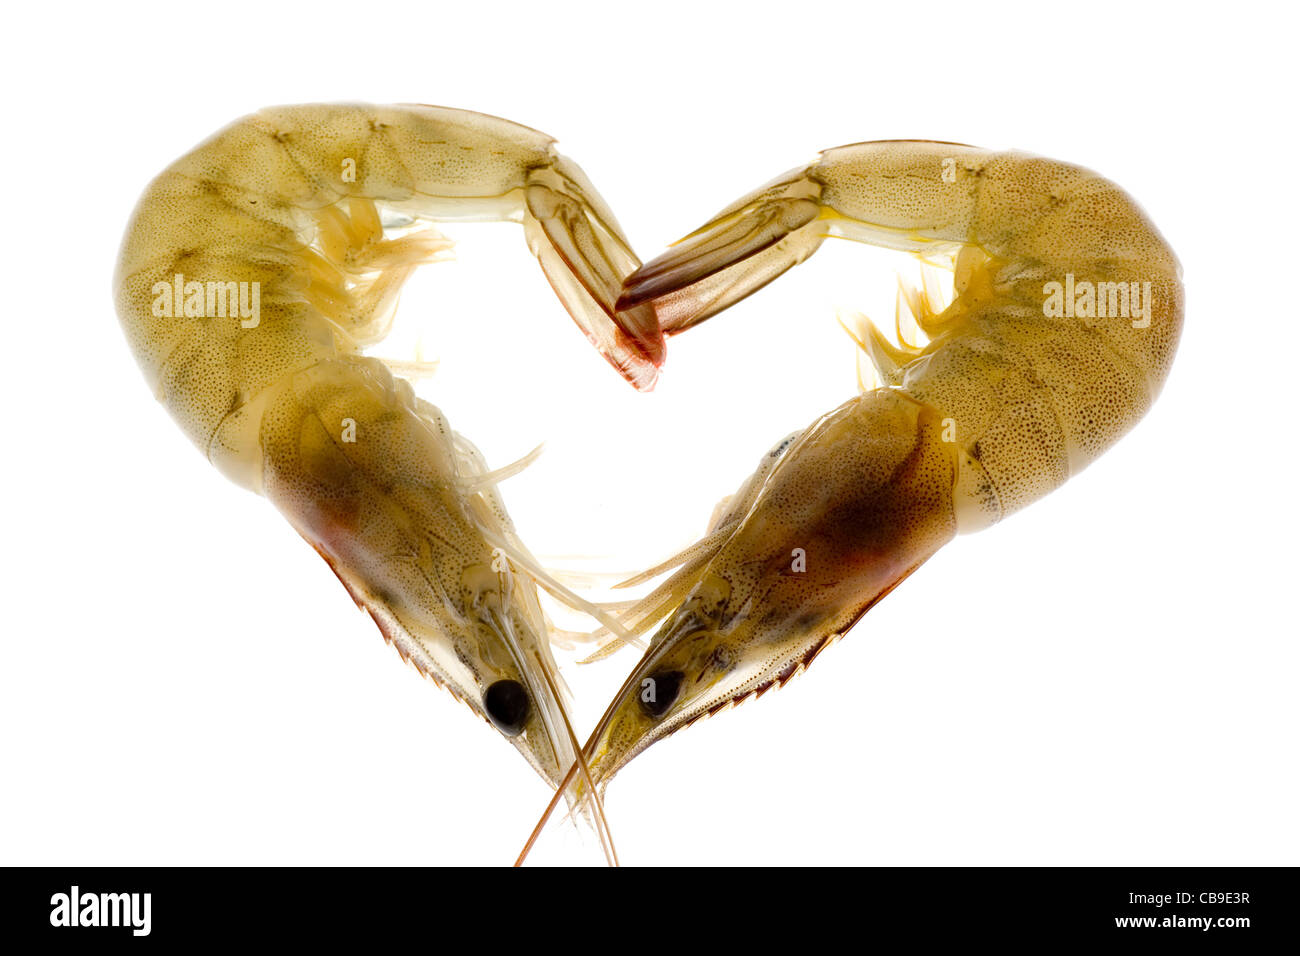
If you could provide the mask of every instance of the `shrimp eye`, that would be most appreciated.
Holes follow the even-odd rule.
[[[662,717],[674,703],[679,695],[684,675],[681,671],[662,671],[643,679],[639,691],[639,699],[642,710],[649,716],[656,719]]]
[[[513,737],[522,732],[531,707],[527,692],[519,682],[507,678],[495,682],[489,686],[484,696],[483,703],[487,714],[491,721],[503,734]]]

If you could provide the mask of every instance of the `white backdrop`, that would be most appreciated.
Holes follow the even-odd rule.
[[[172,3],[17,12],[4,65],[9,359],[4,377],[5,622],[0,672],[0,864],[509,863],[548,798],[547,788],[493,731],[403,665],[322,564],[268,504],[226,482],[186,441],[145,387],[113,316],[109,280],[126,218],[148,179],[210,132],[261,105],[319,100],[422,101],[494,113],[546,131],[588,172],[645,259],[747,190],[841,142],[913,137],[1028,150],[1093,167],[1136,195],[1182,258],[1188,302],[1184,340],[1165,392],[1146,421],[1080,477],[1001,525],[949,545],[789,687],[654,745],[612,783],[606,808],[624,863],[1149,864],[1297,864],[1297,853],[1295,301],[1286,251],[1297,215],[1292,10],[1239,3],[1210,20],[1186,7],[1175,18],[1126,3],[1049,12],[1040,5],[730,5],[652,4],[410,4],[223,4],[215,18]],[[717,320],[671,342],[663,381],[650,397],[628,388],[578,335],[527,252],[518,226],[450,226],[459,261],[425,268],[407,286],[390,355],[421,347],[443,366],[421,389],[498,467],[545,440],[544,457],[503,489],[524,541],[561,565],[582,554],[613,571],[636,571],[688,544],[771,443],[854,393],[854,347],[834,321],[837,306],[892,320],[894,272],[916,275],[909,259],[839,242]],[[587,729],[636,659],[629,651],[600,666],[568,670]],[[548,831],[539,858],[592,863],[598,857]]]

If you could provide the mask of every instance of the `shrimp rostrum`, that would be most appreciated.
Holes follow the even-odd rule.
[[[628,278],[618,308],[654,306],[666,334],[680,332],[728,307],[811,255],[826,237],[843,237],[932,259],[951,255],[955,296],[947,307],[915,293],[901,293],[929,342],[899,345],[865,324],[856,339],[877,368],[882,386],[859,394],[776,447],[719,513],[708,536],[659,571],[681,567],[619,620],[633,632],[661,625],[641,660],[612,702],[585,749],[595,781],[602,785],[638,753],[675,730],[790,679],[956,534],[987,527],[1051,491],[1107,449],[1144,415],[1165,381],[1181,329],[1183,293],[1177,259],[1144,213],[1122,189],[1086,169],[1037,157],[933,142],[895,141],[844,146],[750,194]]]
[[[306,105],[268,109],[239,120],[175,162],[149,185],[126,232],[115,277],[115,297],[122,326],[148,382],[177,423],[215,466],[240,485],[266,496],[322,556],[403,657],[496,727],[553,786],[576,758],[562,687],[549,648],[537,583],[619,628],[615,622],[547,577],[518,540],[495,487],[514,467],[489,472],[480,454],[384,362],[361,353],[388,332],[400,286],[418,265],[441,258],[451,244],[428,224],[439,220],[510,220],[522,223],[530,247],[584,334],[623,375],[643,388],[653,381],[659,332],[648,306],[613,322],[613,304],[624,278],[638,263],[608,209],[577,166],[556,152],[552,139],[526,127],[477,113],[427,106]]]

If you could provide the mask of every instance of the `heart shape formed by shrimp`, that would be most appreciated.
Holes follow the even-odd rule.
[[[1172,251],[1128,194],[1090,171],[1038,157],[936,142],[894,141],[843,146],[743,197],[658,259],[642,266],[587,176],[538,131],[486,115],[436,107],[337,105],[278,107],[239,120],[172,164],[145,190],[126,233],[114,282],[118,316],[149,384],[188,436],[231,479],[267,497],[319,553],[405,659],[464,702],[511,741],[575,812],[594,821],[610,860],[615,858],[598,797],[611,778],[644,748],[701,717],[783,684],[957,533],[984,528],[1062,484],[1131,428],[1156,398],[1175,352],[1183,314],[1181,272]],[[636,388],[649,390],[665,357],[664,339],[719,313],[811,255],[828,235],[951,260],[955,297],[944,307],[935,295],[900,294],[898,344],[860,317],[851,330],[881,381],[771,449],[695,546],[627,584],[677,569],[643,599],[616,616],[559,584],[520,542],[496,486],[531,460],[496,469],[398,374],[411,368],[360,353],[388,333],[400,287],[418,265],[442,258],[449,244],[429,223],[473,219],[517,220],[557,295],[594,347]],[[537,588],[595,617],[607,638],[600,657],[661,625],[585,746],[578,744]],[[903,342],[904,314],[929,341]]]

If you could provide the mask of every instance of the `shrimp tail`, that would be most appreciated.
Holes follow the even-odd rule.
[[[616,220],[577,166],[560,156],[550,167],[532,171],[524,191],[526,209],[524,224],[528,243],[559,298],[589,340],[626,379],[640,390],[652,389],[664,357],[663,338],[654,309],[646,305],[616,306],[624,277],[639,266],[639,261],[628,245]]]
[[[826,234],[820,216],[816,186],[793,171],[720,212],[707,226],[683,238],[668,251],[631,275],[616,306],[621,315],[652,300],[662,328],[669,335],[688,329],[754,293],[815,252]]]

